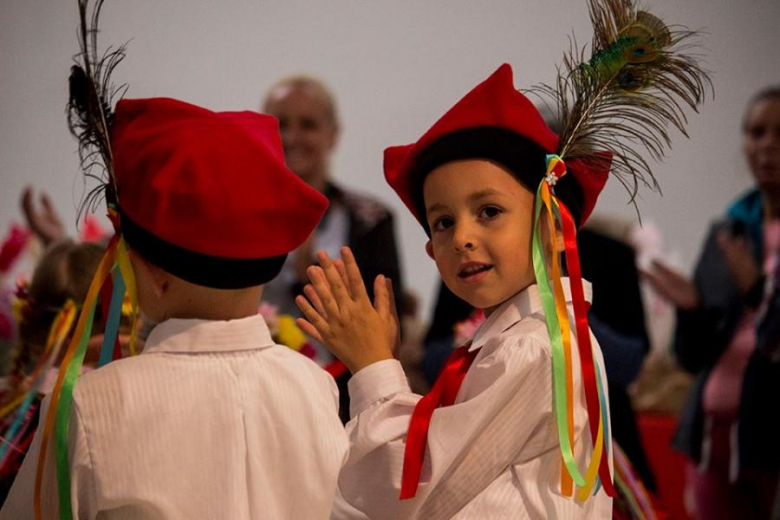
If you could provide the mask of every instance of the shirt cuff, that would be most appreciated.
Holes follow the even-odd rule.
[[[360,370],[350,378],[348,385],[350,397],[350,416],[355,417],[375,402],[398,393],[411,392],[406,376],[399,361],[392,359],[374,363]]]

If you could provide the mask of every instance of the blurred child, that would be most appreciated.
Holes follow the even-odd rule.
[[[680,102],[694,108],[701,102],[708,78],[695,59],[676,44],[696,34],[675,29],[632,3],[591,0],[588,4],[594,33],[592,55],[587,62],[579,48],[567,54],[555,84],[535,89],[556,104],[562,128],[560,137],[551,131],[529,99],[515,89],[510,66],[504,65],[459,101],[414,143],[385,150],[385,177],[430,237],[425,247],[450,291],[487,316],[471,341],[451,354],[431,391],[423,398],[411,393],[402,368],[392,357],[399,329],[387,278],[376,277],[374,304],[369,300],[353,255],[345,248],[338,263],[319,252],[320,266],[308,268],[312,284],[297,301],[306,317],[300,325],[324,342],[354,373],[349,385],[351,399],[350,456],[339,478],[339,514],[384,518],[610,518],[613,489],[608,405],[602,355],[586,321],[590,288],[583,280],[577,249],[577,228],[587,220],[611,169],[629,186],[655,185],[651,170],[634,148],[638,143],[661,156],[668,122],[683,128]],[[571,279],[564,276],[559,252],[564,252]]]
[[[38,422],[38,408],[42,398],[50,392],[54,385],[62,352],[53,351],[49,339],[53,326],[70,305],[83,303],[91,280],[106,248],[93,244],[77,244],[67,239],[51,244],[36,267],[29,286],[19,286],[14,306],[19,334],[6,389],[0,398],[0,426],[4,439],[0,449],[0,500],[4,501],[35,433]],[[92,354],[86,363],[94,366],[98,356]],[[95,339],[98,344],[103,336],[98,335]]]

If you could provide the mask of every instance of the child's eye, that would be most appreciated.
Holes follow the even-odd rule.
[[[481,218],[492,219],[498,216],[502,212],[501,209],[495,206],[485,206],[479,210],[478,216]]]
[[[449,217],[441,217],[436,220],[433,224],[432,229],[435,231],[443,231],[452,226],[453,224],[453,219]]]

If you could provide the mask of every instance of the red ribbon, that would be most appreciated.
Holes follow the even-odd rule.
[[[561,216],[566,254],[566,260],[571,282],[572,300],[575,318],[582,376],[592,442],[596,443],[600,413],[600,408],[597,385],[587,314],[589,306],[584,297],[583,284],[576,237],[576,227],[572,215],[563,203],[558,199],[558,205]],[[616,495],[609,469],[607,449],[603,449],[601,455],[601,459],[599,463],[599,476],[606,493],[612,498]]]
[[[434,410],[441,406],[449,406],[453,404],[465,376],[477,354],[478,350],[469,352],[470,342],[468,344],[455,350],[448,358],[440,374],[430,392],[420,399],[414,409],[407,434],[404,457],[400,496],[401,500],[412,498],[416,495],[425,454],[429,426]]]
[[[337,379],[347,372],[348,369],[344,363],[337,359],[336,359],[323,368],[335,379]]]

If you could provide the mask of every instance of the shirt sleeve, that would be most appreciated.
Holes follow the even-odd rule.
[[[550,446],[530,441],[542,422],[551,420],[551,363],[548,348],[535,337],[509,337],[487,342],[470,368],[455,404],[435,411],[429,427],[427,447],[417,497],[403,501],[399,499],[406,435],[413,410],[420,397],[410,391],[400,364],[393,360],[376,363],[356,373],[350,382],[352,418],[346,426],[351,448],[348,460],[339,477],[339,496],[352,507],[373,519],[408,518],[432,507],[436,517],[444,517],[435,512],[435,504],[455,498],[457,503],[480,492],[514,461],[530,459]]]
[[[91,520],[96,517],[92,468],[83,426],[74,406],[69,427],[69,459],[71,471],[71,493],[73,516],[80,520]],[[50,403],[50,396],[46,396],[41,405],[39,427],[18,474],[0,513],[0,520],[19,520],[34,519],[34,491],[44,426]],[[49,439],[41,486],[41,507],[42,519],[59,519],[59,504],[53,434]]]

